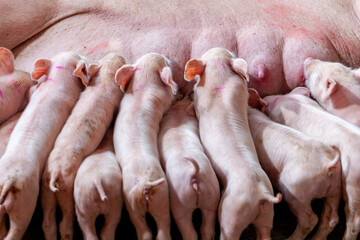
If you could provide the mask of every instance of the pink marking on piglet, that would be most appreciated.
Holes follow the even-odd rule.
[[[223,66],[221,67],[225,68],[225,66],[222,62],[218,63],[221,65],[219,66]]]
[[[4,98],[2,91],[0,89],[0,96],[3,100]]]
[[[55,82],[55,80],[51,78],[49,78],[46,80],[53,82]]]
[[[60,66],[56,66],[57,69],[64,69],[66,67]]]
[[[226,87],[218,87],[214,89],[216,90],[214,91],[219,92],[225,88]]]
[[[17,92],[21,93],[22,91],[22,90],[19,85],[17,81],[14,79],[12,79],[12,84],[16,87],[14,88],[18,91]]]
[[[137,68],[139,67],[135,68],[135,71],[141,71],[143,69],[141,68]]]
[[[274,104],[278,101],[279,97],[278,97],[271,103]]]
[[[12,133],[14,128],[11,128],[9,129],[8,138],[10,138],[11,134]]]

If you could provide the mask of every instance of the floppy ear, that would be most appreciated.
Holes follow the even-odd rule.
[[[261,98],[256,90],[252,88],[248,88],[249,97],[248,100],[248,105],[254,108],[261,110],[263,112],[264,112],[267,106],[267,103]]]
[[[235,58],[237,59],[231,59],[231,60],[230,64],[233,70],[241,76],[245,78],[247,82],[249,82],[248,67],[248,65],[245,60],[244,60],[240,58]]]
[[[89,74],[90,80],[97,75],[101,67],[101,65],[99,64],[90,64],[89,69]]]
[[[131,65],[127,64],[125,64],[119,69],[117,71],[115,75],[115,82],[120,85],[121,91],[124,92],[126,91],[126,87],[129,82],[133,76],[135,72],[135,67]]]
[[[2,74],[3,75],[12,73],[14,70],[14,57],[11,51],[6,48],[0,47],[0,74]]]
[[[184,77],[186,81],[190,81],[195,78],[196,75],[202,75],[204,71],[205,67],[201,60],[197,59],[191,59],[186,63]]]
[[[310,97],[310,93],[311,94],[309,89],[305,87],[297,87],[293,89],[290,93],[291,94],[298,94],[308,97]]]
[[[47,59],[39,59],[35,61],[34,66],[33,72],[32,72],[31,76],[33,80],[37,80],[41,78],[42,76],[47,75],[50,69],[52,64],[51,60]]]
[[[172,91],[173,94],[176,95],[178,88],[177,84],[173,81],[171,69],[168,67],[164,67],[160,72],[160,76],[163,82],[167,85],[171,87]]]
[[[337,85],[338,85],[336,81],[334,79],[330,78],[329,77],[326,81],[326,92],[325,92],[327,97],[329,97],[333,94],[334,94],[337,89]]]
[[[75,70],[73,71],[73,75],[80,78],[85,86],[88,86],[89,84],[90,79],[89,74],[88,67],[85,61],[80,59],[76,66]]]

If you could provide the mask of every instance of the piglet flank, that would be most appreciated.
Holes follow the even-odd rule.
[[[156,186],[161,184],[161,183],[165,182],[165,178],[161,178],[157,180],[154,180],[156,181],[146,183],[144,189],[143,194],[147,202],[148,201],[150,200],[151,193],[152,188]]]
[[[340,150],[336,146],[332,145],[331,144],[331,148],[332,148],[336,151],[336,155],[334,159],[328,163],[327,162],[326,168],[329,176],[332,176],[332,171],[335,167],[336,169],[337,164],[340,162],[341,156]]]

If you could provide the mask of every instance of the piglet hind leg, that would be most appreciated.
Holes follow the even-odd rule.
[[[267,201],[262,203],[261,204],[260,210],[258,215],[253,222],[253,223],[255,227],[257,236],[257,240],[270,240],[271,238],[271,233],[273,222],[274,215],[273,204]]]
[[[151,196],[149,200],[149,212],[153,217],[157,225],[158,232],[156,238],[156,240],[167,240],[171,239],[170,232],[170,226],[171,222],[170,211],[169,205],[168,188],[167,184],[161,184],[161,190],[159,185],[158,189],[157,188],[158,193],[154,195]]]
[[[288,238],[288,240],[292,240],[305,239],[305,238],[312,230],[316,225],[318,221],[318,218],[311,208],[311,201],[304,202],[304,203],[295,198],[290,198],[292,199],[287,199],[290,208],[297,218],[298,223],[295,230],[292,235]]]
[[[345,233],[343,237],[343,240],[356,240],[360,230],[360,210],[357,204],[356,205],[357,196],[359,196],[357,189],[357,188],[348,187],[348,185],[344,194],[345,202],[346,225],[346,228]],[[351,195],[348,194],[351,193]]]
[[[125,197],[125,204],[126,208],[128,211],[130,219],[134,226],[136,230],[138,240],[152,240],[152,233],[150,229],[147,224],[145,216],[147,212],[143,210],[145,209],[136,208],[136,204],[130,204],[126,198],[126,194]]]
[[[177,226],[184,240],[197,240],[198,238],[192,222],[193,213],[193,209],[191,208],[186,208],[183,206],[179,204],[173,204],[172,209],[172,213]]]
[[[98,240],[98,239],[95,226],[96,217],[98,217],[96,215],[88,214],[83,214],[77,207],[76,211],[77,219],[80,227],[83,234],[84,240]]]
[[[115,234],[117,226],[120,221],[121,217],[122,205],[122,203],[119,203],[116,207],[118,208],[116,209],[111,209],[109,213],[105,215],[104,214],[105,220],[104,226],[100,234],[101,240],[114,240],[115,238]]]
[[[61,191],[61,196],[58,196],[58,201],[60,208],[62,212],[62,219],[59,226],[61,238],[62,240],[66,240],[73,239],[74,217],[75,219],[75,204],[73,196],[73,188],[69,189],[67,189],[62,192]]]
[[[6,214],[4,213],[0,213],[0,239],[4,239],[7,234],[6,221]]]
[[[4,239],[5,240],[21,240],[25,232],[30,221],[31,220],[27,218],[23,219],[23,216],[20,214],[9,214],[10,228],[8,232],[8,233]]]
[[[57,238],[57,232],[56,213],[56,209],[57,203],[55,193],[53,193],[50,189],[48,184],[42,184],[40,195],[41,204],[43,212],[43,220],[42,227],[44,234],[46,240],[56,240]]]
[[[319,240],[326,239],[327,235],[332,232],[332,231],[338,222],[339,221],[338,212],[338,208],[340,200],[341,195],[339,193],[338,196],[334,197],[328,197],[325,199],[322,213],[320,222],[319,227],[316,233],[311,239],[314,240]]]
[[[200,229],[201,235],[201,239],[204,240],[211,240],[215,238],[215,225],[216,219],[217,209],[201,209],[202,217],[202,224]]]

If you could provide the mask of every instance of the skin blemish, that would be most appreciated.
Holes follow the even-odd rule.
[[[219,63],[222,68],[226,68],[225,67],[224,63],[221,62]]]
[[[57,69],[64,69],[64,67],[62,66],[56,66]]]
[[[10,138],[11,134],[12,133],[14,128],[11,128],[9,129],[8,138]]]
[[[0,95],[1,99],[5,99],[4,98],[2,91],[0,89]]]
[[[225,88],[226,87],[218,87],[214,89],[216,90],[214,91],[219,92]]]

